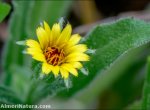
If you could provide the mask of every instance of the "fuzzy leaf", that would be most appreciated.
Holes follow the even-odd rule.
[[[97,49],[96,50],[95,54],[92,54],[89,62],[85,63],[85,67],[87,68],[89,72],[88,76],[83,75],[80,71],[78,78],[73,78],[73,88],[72,88],[68,91],[63,91],[58,95],[69,97],[74,95],[74,98],[76,98],[84,102],[87,102],[98,96],[100,92],[101,92],[113,82],[120,75],[117,71],[118,68],[118,72],[122,67],[119,61],[128,64],[127,61],[129,61],[136,58],[137,57],[136,55],[142,52],[143,49],[145,44],[149,43],[150,39],[150,24],[142,21],[131,18],[127,18],[129,19],[122,19],[118,21],[113,23],[100,25],[95,27],[90,33],[89,32],[85,41],[89,48],[93,49]],[[117,68],[114,73],[110,70],[113,69],[113,67]],[[130,55],[130,53],[132,53],[132,58]],[[124,57],[124,60],[120,59]],[[115,67],[117,66],[115,65],[119,66],[121,67]],[[130,57],[127,57],[128,54]]]

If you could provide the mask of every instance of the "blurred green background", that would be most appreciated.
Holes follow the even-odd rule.
[[[95,34],[92,30],[94,27],[103,23],[108,23],[113,22],[121,18],[128,17],[132,17],[143,20],[149,23],[150,17],[150,4],[149,0],[75,0],[41,0],[36,1],[32,0],[31,1],[21,0],[2,0],[1,2],[8,3],[11,7],[10,13],[6,17],[3,22],[0,23],[0,45],[1,67],[0,65],[1,83],[2,85],[6,86],[16,92],[17,96],[24,103],[49,103],[60,108],[79,108],[106,109],[123,109],[121,110],[130,109],[140,109],[142,99],[142,95],[145,75],[146,71],[146,66],[147,58],[150,53],[150,48],[149,43],[144,44],[137,48],[127,52],[127,54],[122,54],[120,53],[113,58],[121,58],[114,63],[114,59],[106,55],[106,59],[110,59],[113,61],[102,60],[105,59],[105,55],[98,54],[103,64],[108,63],[109,65],[104,66],[106,69],[104,80],[102,75],[101,81],[97,81],[96,86],[89,90],[84,91],[88,94],[73,95],[78,91],[83,90],[90,85],[90,81],[96,80],[96,75],[83,76],[80,78],[73,79],[73,83],[78,83],[78,79],[83,84],[79,85],[73,85],[71,89],[64,90],[64,85],[60,85],[56,86],[57,81],[51,81],[51,78],[46,82],[51,83],[51,87],[45,83],[41,82],[37,88],[37,83],[31,81],[31,74],[33,73],[29,68],[31,65],[31,59],[29,56],[22,54],[24,47],[16,46],[16,41],[24,40],[28,38],[36,38],[35,31],[36,27],[44,20],[48,22],[52,26],[53,23],[58,22],[60,17],[65,17],[72,25],[73,29],[73,33],[78,33],[85,37],[90,36],[92,39],[85,41],[89,46],[89,48],[99,47],[102,48],[109,42],[115,39],[121,40],[119,38],[121,38],[121,34],[129,32],[130,37],[130,29],[128,30],[125,25],[125,24],[132,23],[131,28],[135,29],[138,34],[138,25],[140,29],[144,28],[148,28],[149,27],[143,24],[136,25],[136,23],[128,21],[123,24],[119,23],[115,25],[101,28],[95,28]],[[103,66],[100,61],[93,70],[94,73],[97,68]],[[115,49],[122,49],[121,46],[117,46],[114,41]],[[109,29],[115,33],[109,35]],[[54,99],[48,98],[55,95],[57,96]],[[40,95],[39,98],[35,97],[34,94]],[[41,90],[45,90],[45,92],[41,94]],[[96,95],[87,96],[91,93]],[[58,91],[58,96],[54,93]],[[68,97],[73,99],[66,100]],[[62,97],[62,100],[59,100],[59,97]],[[88,79],[84,79],[84,77],[88,77]],[[146,34],[141,34],[141,35],[146,36]],[[103,52],[103,49],[98,51]],[[135,44],[139,42],[136,40]],[[49,88],[53,90],[54,91],[50,91]],[[122,43],[121,45],[127,45]],[[2,93],[1,97],[4,96]],[[100,43],[99,45],[95,43]],[[89,66],[87,63],[87,67]],[[118,56],[123,55],[120,57]],[[90,92],[95,91],[97,92]]]

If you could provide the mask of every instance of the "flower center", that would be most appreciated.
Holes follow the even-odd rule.
[[[57,48],[53,47],[47,47],[44,52],[45,57],[47,61],[47,63],[54,65],[54,66],[59,65],[63,62],[64,56],[64,51],[62,50],[58,50]]]

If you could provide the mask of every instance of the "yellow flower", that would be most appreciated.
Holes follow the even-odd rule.
[[[36,41],[31,39],[26,40],[26,44],[28,47],[26,52],[32,56],[32,58],[38,61],[42,62],[42,71],[44,74],[48,74],[51,72],[56,76],[60,73],[64,79],[68,78],[69,74],[70,73],[74,75],[74,76],[78,76],[77,68],[78,69],[82,68],[82,65],[80,61],[87,61],[89,60],[89,56],[83,52],[87,51],[87,46],[84,44],[78,44],[81,38],[80,35],[77,34],[71,35],[72,31],[71,25],[69,24],[67,24],[65,28],[61,31],[61,28],[59,24],[57,23],[53,25],[52,29],[51,30],[49,26],[44,20],[43,26],[39,26],[36,30],[36,32],[38,39],[39,42]]]

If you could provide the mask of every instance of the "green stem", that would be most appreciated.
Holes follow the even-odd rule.
[[[143,93],[143,99],[142,106],[142,110],[150,110],[150,57],[148,57],[147,70],[147,72],[144,84]]]

